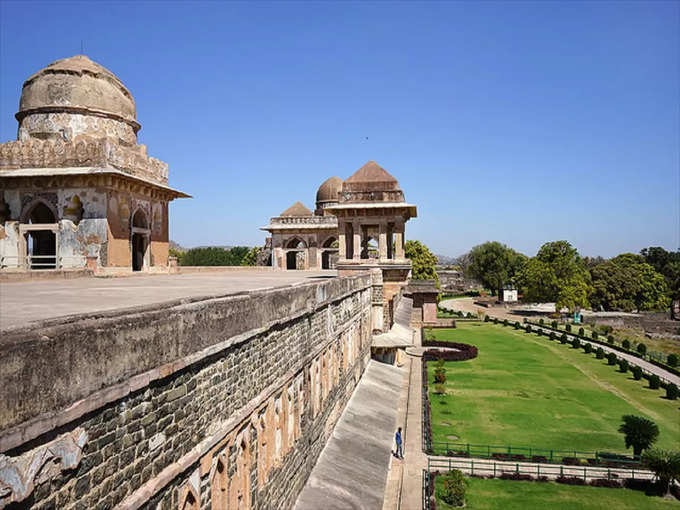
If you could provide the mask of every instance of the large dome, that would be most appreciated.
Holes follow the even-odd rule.
[[[134,100],[130,92],[113,73],[84,55],[77,55],[72,57],[56,61],[29,77],[23,85],[19,108],[16,118],[19,122],[20,138],[34,137],[47,138],[56,133],[62,133],[66,130],[71,130],[73,136],[80,134],[102,134],[124,138],[130,138],[126,135],[121,136],[121,131],[128,131],[135,136],[140,127],[136,119],[136,109]]]
[[[317,192],[316,199],[317,207],[320,203],[331,202],[339,202],[338,194],[341,190],[343,181],[339,177],[333,176],[322,183]]]

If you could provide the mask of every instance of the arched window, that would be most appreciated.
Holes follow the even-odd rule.
[[[57,219],[53,210],[43,200],[38,200],[28,207],[24,215],[24,222],[31,226],[27,228],[25,235],[26,251],[28,266],[32,269],[52,269],[56,268],[56,234],[54,227],[46,228],[39,228],[40,225],[51,226],[57,223]]]

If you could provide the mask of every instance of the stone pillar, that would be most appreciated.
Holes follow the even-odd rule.
[[[377,268],[370,270],[372,291],[371,308],[371,319],[372,331],[374,334],[383,332],[384,322],[383,318],[384,314],[383,285],[382,270]]]
[[[380,222],[379,227],[379,237],[378,241],[379,253],[379,259],[383,260],[387,259],[388,252],[387,245],[387,226],[385,222]]]
[[[346,223],[343,222],[341,226],[339,223],[338,236],[338,247],[339,259],[342,260],[346,259],[346,233],[345,231],[346,227]],[[339,222],[340,224],[340,217]]]
[[[398,260],[402,260],[405,258],[404,247],[404,232],[402,227],[395,232],[395,258]]]
[[[356,220],[353,224],[353,260],[358,261],[361,257],[361,235],[362,231],[360,223]]]

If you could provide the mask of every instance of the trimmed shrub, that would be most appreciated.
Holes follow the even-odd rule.
[[[531,325],[527,324],[526,327],[526,331],[527,333],[531,333],[532,331]]]
[[[574,338],[572,342],[572,346],[575,350],[576,349],[580,348],[581,344],[581,343],[579,338]]]
[[[539,321],[539,323],[542,327],[544,324],[544,320],[542,317]]]
[[[558,322],[555,320],[554,319],[551,323],[551,325],[553,329],[557,329],[558,325]]]
[[[498,320],[495,316],[493,319],[493,323],[496,324],[498,324]]]
[[[666,397],[670,400],[677,400],[680,395],[680,390],[679,390],[677,385],[673,383],[669,383],[666,389]]]
[[[486,315],[484,317],[484,322],[489,322],[489,317],[490,316]]]
[[[672,367],[677,367],[678,365],[678,357],[676,354],[672,353],[667,356],[667,364]]]
[[[629,365],[628,361],[624,359],[620,359],[618,362],[618,364],[620,372],[625,373],[629,370]]]
[[[565,325],[565,329],[567,332],[571,332],[572,327],[571,324],[567,324]]]
[[[641,380],[642,378],[643,373],[641,368],[637,366],[633,366],[631,369],[631,371],[635,380]]]
[[[452,470],[442,476],[443,482],[439,495],[442,501],[450,505],[457,506],[463,506],[465,499],[466,483],[462,472],[458,470]]]
[[[470,319],[474,318],[474,316],[472,312],[468,312],[467,314],[467,318],[471,318]]]
[[[654,374],[649,377],[649,388],[654,390],[659,389],[660,385],[660,379],[658,375]]]
[[[610,334],[607,338],[607,342],[611,345],[613,345],[615,341],[613,336],[611,335]]]
[[[590,354],[593,350],[593,348],[591,344],[587,343],[583,346],[585,354]]]
[[[504,472],[497,478],[505,480],[525,481],[529,481],[534,478],[530,475],[526,474],[522,474],[515,472],[507,473],[509,472]]]
[[[608,365],[612,365],[611,366],[615,365],[617,361],[617,357],[615,353],[611,352],[607,354]]]
[[[517,331],[521,327],[519,322],[515,322],[514,325],[514,327]]]
[[[562,344],[566,344],[568,342],[568,338],[566,333],[563,333],[560,338],[560,341]]]
[[[554,331],[551,331],[549,337],[550,340],[553,341],[556,339],[556,335]]]
[[[508,321],[509,320],[505,319],[503,321],[503,326],[507,327],[508,325]]]
[[[539,328],[537,328],[536,333],[538,336],[542,336],[543,334],[543,330]]]
[[[647,350],[647,346],[643,343],[639,343],[637,346],[637,352],[642,355],[645,355]]]
[[[596,358],[599,359],[604,359],[605,355],[605,352],[603,348],[599,347],[596,351]]]
[[[585,332],[584,328],[582,327],[580,327],[578,331],[578,335],[580,336],[584,336]]]
[[[598,333],[595,331],[593,331],[591,336],[593,340],[597,340],[598,338]]]
[[[590,482],[591,486],[599,487],[614,488],[622,488],[622,482],[617,480],[605,479],[595,479]]]
[[[558,483],[570,485],[586,485],[586,483],[583,478],[577,477],[569,477],[561,476],[554,480]]]
[[[629,350],[631,345],[630,340],[626,339],[624,339],[621,344],[623,348]]]

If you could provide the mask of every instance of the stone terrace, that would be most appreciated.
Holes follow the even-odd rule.
[[[0,331],[36,322],[70,315],[95,313],[143,306],[181,299],[192,299],[202,297],[213,297],[317,281],[336,276],[336,271],[302,271],[274,272],[267,268],[220,271],[201,273],[166,275],[144,275],[119,278],[81,278],[65,280],[46,280],[0,283]]]

